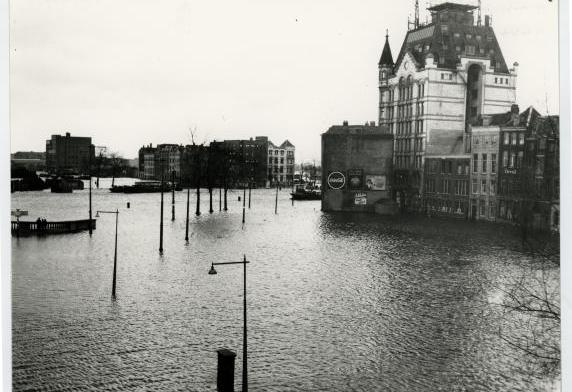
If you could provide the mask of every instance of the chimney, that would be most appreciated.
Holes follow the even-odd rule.
[[[488,26],[486,27],[490,26],[490,17],[489,15],[485,15],[485,26]]]
[[[70,133],[68,132],[66,132],[65,136],[69,138],[70,137]]]
[[[519,116],[519,107],[517,104],[513,104],[511,107],[511,121],[513,124],[513,126],[518,126],[520,121]]]
[[[347,127],[348,125],[348,121],[346,120],[347,121],[343,121],[343,126]]]

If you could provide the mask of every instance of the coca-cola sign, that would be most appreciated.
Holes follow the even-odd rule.
[[[328,185],[331,189],[335,189],[337,190],[341,189],[345,186],[346,180],[344,174],[338,171],[334,171],[329,174],[327,180]]]

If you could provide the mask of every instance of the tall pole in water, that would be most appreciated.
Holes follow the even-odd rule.
[[[172,221],[176,220],[175,219],[175,177],[176,171],[174,170],[173,169],[171,177],[172,183]]]
[[[88,157],[89,183],[89,235],[92,236],[92,186],[91,159],[91,147],[90,145],[89,159]]]
[[[116,222],[115,241],[114,262],[113,276],[112,291],[112,296],[115,300],[116,294],[116,280],[117,260],[117,252],[118,232],[118,215],[119,213],[117,208],[116,210]]]
[[[163,216],[164,194],[164,173],[163,160],[161,157],[161,199],[160,220],[160,238],[159,253],[162,254],[163,252]]]
[[[247,185],[243,184],[243,207],[242,222],[243,226],[245,223],[245,215],[246,197],[246,186]]]
[[[275,176],[276,181],[275,179],[276,185],[276,189],[275,206],[275,214],[277,214],[278,197],[279,186],[277,180]]]
[[[222,189],[219,185],[219,212],[222,211]]]
[[[196,167],[196,176],[195,174],[196,180],[196,213],[195,211],[196,216],[200,216],[200,188],[201,166],[201,159],[200,161],[201,146],[197,146]]]
[[[189,215],[190,191],[190,182],[188,185],[187,191],[187,195],[186,214],[186,230],[185,239],[188,243],[189,239]]]
[[[248,392],[248,381],[247,358],[247,312],[246,307],[247,303],[246,294],[246,266],[247,262],[245,254],[243,260],[243,277],[244,281],[243,290],[243,348],[243,392]]]

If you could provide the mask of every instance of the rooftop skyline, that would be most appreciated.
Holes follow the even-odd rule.
[[[272,3],[265,1],[172,1],[168,6],[152,1],[132,2],[104,0],[89,0],[79,3],[62,0],[40,1],[23,0],[11,3],[10,50],[11,151],[45,151],[45,142],[53,134],[69,132],[74,136],[91,136],[95,145],[104,145],[128,158],[135,157],[139,148],[150,143],[191,144],[191,129],[196,142],[265,136],[278,145],[287,139],[296,146],[296,161],[320,159],[320,134],[346,120],[352,125],[377,120],[378,101],[377,68],[387,28],[394,59],[406,35],[408,15],[413,20],[414,0],[398,3],[369,0],[357,4],[340,0],[331,1]],[[518,62],[517,101],[522,111],[531,104],[542,114],[558,114],[558,2],[540,2],[533,0],[483,0],[483,15],[492,14],[492,25],[507,64]],[[421,9],[421,23],[430,12]]]

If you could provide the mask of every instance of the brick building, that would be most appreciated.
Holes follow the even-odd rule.
[[[435,136],[427,147],[429,153],[425,156],[423,196],[423,210],[430,215],[439,215],[460,218],[467,218],[469,212],[470,156],[467,152],[466,141],[463,135],[459,135],[453,143],[449,143],[449,138],[445,136],[445,142]],[[403,200],[400,196],[400,202],[404,206]]]
[[[270,185],[277,183],[285,185],[292,185],[294,180],[295,148],[287,139],[279,146],[274,145],[271,141],[268,145],[268,180]]]
[[[497,190],[499,166],[499,148],[500,126],[496,125],[488,126],[473,126],[471,132],[471,147],[470,162],[471,178],[469,218],[477,220],[484,220],[495,221],[497,214]]]
[[[64,135],[52,135],[50,139],[46,141],[46,152],[45,156],[46,164],[46,170],[51,174],[87,174],[90,162],[94,162],[94,147],[91,141],[91,137],[78,137],[72,136],[69,132]]]
[[[382,213],[392,213],[395,208],[391,200],[392,188],[393,137],[387,127],[376,126],[372,123],[365,125],[349,125],[346,121],[342,126],[332,126],[322,136],[322,211],[374,211]]]
[[[168,180],[174,171],[176,179],[184,184],[190,183],[194,186],[198,178],[202,185],[220,186],[224,183],[229,187],[241,186],[249,181],[253,187],[264,187],[275,181],[284,184],[290,184],[293,179],[295,158],[295,147],[287,140],[278,147],[263,136],[258,136],[254,139],[214,141],[207,146],[166,144],[143,146],[139,151],[139,173],[141,179],[154,180],[161,180],[161,169]]]

